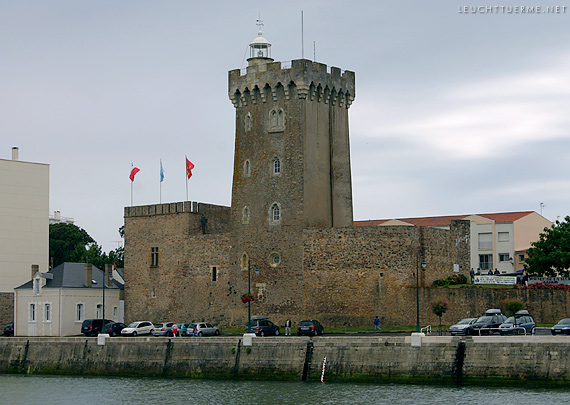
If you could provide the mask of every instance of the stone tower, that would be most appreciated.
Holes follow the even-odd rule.
[[[305,59],[294,60],[287,66],[271,59],[271,46],[259,30],[258,36],[251,42],[248,68],[244,70],[235,69],[229,72],[229,96],[236,109],[236,135],[232,198],[232,214],[236,236],[232,256],[242,271],[255,264],[256,273],[252,278],[253,289],[265,303],[267,311],[279,310],[286,303],[302,281],[303,251],[303,228],[352,227],[353,221],[349,136],[348,110],[355,96],[355,74],[351,72],[317,63]]]

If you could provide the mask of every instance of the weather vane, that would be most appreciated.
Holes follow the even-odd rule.
[[[256,24],[258,27],[260,31],[261,29],[261,27],[264,26],[263,21],[261,19],[260,12],[259,14],[259,19],[256,20]]]

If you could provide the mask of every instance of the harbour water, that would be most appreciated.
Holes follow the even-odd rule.
[[[0,375],[0,403],[41,404],[91,404],[154,403],[168,404],[183,403],[210,404],[261,404],[265,403],[282,404],[419,404],[463,403],[494,404],[560,404],[570,402],[570,387],[540,388],[466,386],[462,387],[452,386],[397,384],[342,383],[208,380],[153,378],[59,376],[30,375]]]

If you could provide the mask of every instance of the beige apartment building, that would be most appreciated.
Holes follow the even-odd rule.
[[[12,160],[0,159],[0,324],[4,324],[13,319],[13,304],[14,288],[24,283],[30,279],[31,265],[38,265],[41,272],[48,272],[49,242],[49,165],[45,164],[19,161],[19,149],[15,146],[12,150]]]
[[[356,221],[354,226],[426,226],[443,229],[449,229],[452,220],[469,220],[471,225],[469,238],[471,267],[475,270],[479,268],[482,272],[497,269],[503,274],[523,270],[526,251],[531,247],[531,243],[538,240],[545,227],[550,227],[553,223],[534,211],[515,212],[429,217]]]

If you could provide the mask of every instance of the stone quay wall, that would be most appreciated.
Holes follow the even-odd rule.
[[[271,379],[318,381],[321,377],[324,357],[326,357],[325,380],[350,381],[394,381],[444,383],[456,383],[555,384],[566,384],[570,382],[570,347],[567,336],[457,337],[423,337],[420,348],[412,346],[410,337],[389,337],[377,335],[373,337],[290,337],[254,338],[251,346],[244,346],[242,336],[211,338],[118,338],[106,339],[105,345],[98,345],[98,338],[0,338],[0,373],[159,376],[165,377]]]

